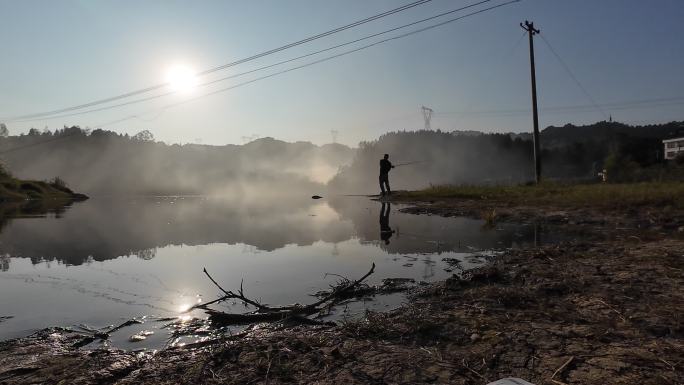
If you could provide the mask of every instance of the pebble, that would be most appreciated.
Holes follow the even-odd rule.
[[[478,334],[476,333],[472,333],[474,334],[471,334],[470,338],[472,342],[474,342],[480,339],[482,337]]]

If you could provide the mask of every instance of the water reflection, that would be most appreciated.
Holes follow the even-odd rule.
[[[50,325],[71,325],[83,323],[100,327],[134,317],[157,315],[178,316],[178,309],[196,301],[213,299],[217,289],[200,273],[205,266],[220,283],[233,290],[243,284],[250,295],[273,304],[310,303],[310,295],[332,284],[328,272],[356,278],[375,263],[378,268],[368,283],[377,285],[383,278],[398,277],[425,280],[444,279],[453,273],[455,264],[463,270],[484,264],[483,258],[474,258],[477,252],[545,240],[549,236],[531,226],[505,225],[485,230],[479,220],[407,214],[401,212],[399,206],[351,197],[333,197],[326,201],[308,199],[238,201],[203,197],[159,197],[155,198],[99,198],[58,209],[0,209],[0,213],[13,213],[0,219],[0,292],[9,294],[0,296],[0,316],[15,316],[0,327],[0,339],[17,337]],[[399,304],[403,299],[399,296],[362,306],[380,309]],[[162,331],[147,339],[148,347],[163,343],[168,336]],[[244,311],[240,304],[224,304],[230,311]]]
[[[483,231],[477,221],[464,218],[443,218],[395,213],[390,224],[391,204],[346,197],[336,197],[328,202],[314,201],[308,199],[281,201],[237,202],[215,198],[195,197],[125,198],[94,199],[54,211],[40,219],[34,214],[12,215],[13,211],[3,217],[4,227],[0,229],[0,255],[29,258],[35,263],[54,260],[70,265],[79,265],[88,261],[103,261],[127,255],[147,260],[155,257],[157,249],[171,245],[197,246],[217,243],[242,244],[245,253],[277,250],[288,245],[307,246],[319,241],[333,244],[331,254],[339,254],[338,243],[357,237],[363,243],[375,243],[388,253],[440,253],[452,251],[468,251],[467,246],[477,249],[512,246],[517,242],[535,238],[534,228],[501,227],[497,230]],[[380,232],[375,226],[372,218],[379,218]]]
[[[391,205],[389,202],[381,202],[380,221],[379,219],[380,227],[380,237],[382,241],[384,241],[385,245],[389,245],[391,236],[395,231],[391,228],[389,224],[389,220]]]

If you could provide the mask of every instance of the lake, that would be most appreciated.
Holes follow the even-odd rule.
[[[0,223],[0,340],[23,336],[45,327],[86,325],[97,328],[118,324],[133,317],[145,317],[149,322],[123,329],[112,337],[111,344],[124,348],[161,348],[168,342],[168,333],[154,317],[178,317],[184,309],[198,302],[216,299],[218,291],[202,272],[205,267],[225,289],[238,289],[242,281],[246,296],[274,305],[313,302],[312,294],[327,288],[339,278],[329,273],[355,278],[365,275],[373,262],[378,266],[367,283],[378,284],[384,278],[412,278],[418,281],[436,281],[452,276],[454,268],[442,259],[457,259],[464,270],[486,263],[486,256],[503,249],[550,241],[552,236],[531,225],[502,224],[488,229],[481,220],[400,213],[398,205],[382,204],[364,197],[340,197],[327,199],[247,200],[212,197],[115,197],[95,198],[50,213],[14,215]],[[391,295],[337,309],[331,318],[357,315],[365,309],[380,310],[396,307],[406,300],[403,295]],[[143,342],[130,342],[127,337],[144,328],[156,333]],[[221,308],[239,313],[246,310],[241,304],[228,303]],[[202,311],[193,311],[193,316],[204,317]]]

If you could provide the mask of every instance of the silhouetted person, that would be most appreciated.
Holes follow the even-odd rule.
[[[389,195],[391,192],[388,175],[390,170],[394,167],[388,159],[389,155],[384,153],[384,158],[380,160],[380,169],[379,182],[381,190],[381,195],[384,196],[386,192]]]
[[[381,239],[386,243],[384,244],[389,244],[391,236],[394,232],[389,225],[390,203],[383,202],[381,207],[380,218],[379,223],[380,221],[380,235]]]

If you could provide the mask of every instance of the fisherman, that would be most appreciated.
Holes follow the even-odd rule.
[[[379,182],[381,190],[381,195],[384,196],[386,192],[388,195],[392,193],[390,188],[388,175],[390,170],[395,167],[392,163],[388,160],[389,156],[388,154],[384,154],[384,158],[380,160],[380,169]]]

